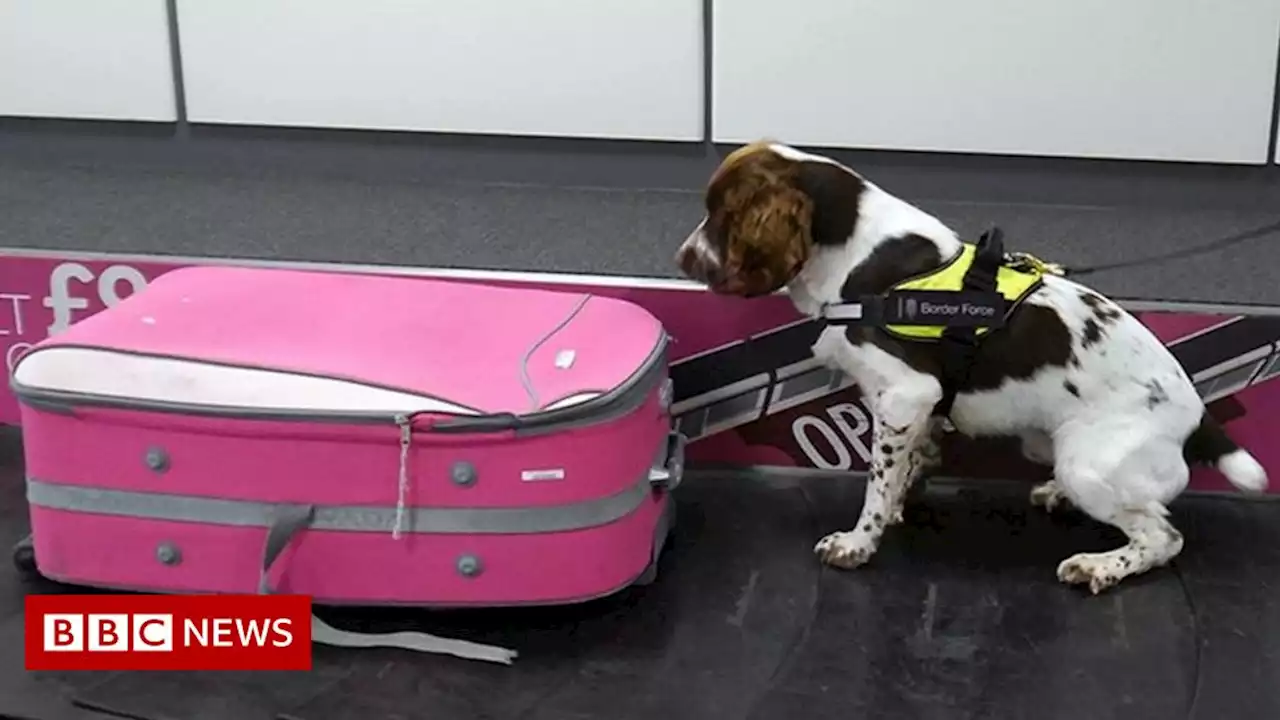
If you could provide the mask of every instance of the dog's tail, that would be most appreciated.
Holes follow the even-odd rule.
[[[1268,479],[1265,469],[1252,455],[1238,446],[1225,430],[1206,410],[1203,414],[1199,424],[1184,442],[1183,449],[1184,458],[1190,463],[1209,465],[1217,469],[1239,490],[1251,493],[1260,493],[1268,486]]]

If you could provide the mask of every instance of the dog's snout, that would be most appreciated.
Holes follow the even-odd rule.
[[[695,248],[682,248],[677,254],[676,261],[679,268],[686,277],[709,286],[713,286],[719,283],[721,279],[721,269],[719,263],[705,254],[700,252]]]
[[[703,280],[702,276],[705,272],[704,264],[696,249],[686,243],[677,251],[675,259],[677,265],[682,273],[688,277],[699,281]]]
[[[717,285],[721,279],[722,269],[721,264],[702,233],[701,224],[682,244],[675,254],[675,261],[680,270],[686,277],[708,285]]]

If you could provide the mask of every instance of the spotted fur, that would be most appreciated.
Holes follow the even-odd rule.
[[[1260,493],[1267,485],[1266,471],[1209,416],[1189,377],[1159,339],[1117,304],[1069,279],[1050,275],[1004,327],[984,338],[967,382],[961,386],[949,419],[956,430],[970,436],[1017,436],[1028,459],[1053,467],[1054,479],[1031,489],[1030,502],[1049,510],[1068,504],[1124,532],[1129,542],[1109,552],[1075,554],[1058,565],[1058,579],[1100,592],[1129,577],[1166,564],[1181,551],[1184,539],[1168,520],[1167,506],[1187,485],[1191,463],[1214,465],[1240,490]],[[706,191],[706,216],[676,252],[681,271],[719,293],[754,297],[785,289],[800,312],[816,317],[824,306],[885,290],[899,281],[936,268],[959,249],[962,240],[938,219],[894,196],[842,164],[771,141],[759,141],[731,153],[712,176]],[[931,411],[942,397],[940,349],[934,344],[901,341],[873,327],[827,327],[811,348],[815,358],[855,379],[874,417],[868,490],[858,521],[851,530],[833,533],[819,540],[814,552],[829,565],[850,569],[871,561],[888,526],[901,521],[904,498],[922,470],[938,462],[937,437],[941,424]]]

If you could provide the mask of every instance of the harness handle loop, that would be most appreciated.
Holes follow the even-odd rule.
[[[942,398],[934,409],[934,415],[949,417],[959,390],[968,380],[973,361],[978,349],[977,327],[947,326],[940,337],[942,354]],[[1003,241],[1003,232],[998,226],[993,226],[980,236],[973,261],[963,277],[962,286],[964,290],[983,293],[998,293],[997,278],[1000,268],[1007,261]]]

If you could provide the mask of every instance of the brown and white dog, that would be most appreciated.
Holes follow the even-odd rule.
[[[1063,583],[1088,585],[1094,594],[1173,559],[1182,550],[1183,537],[1168,519],[1167,505],[1187,486],[1190,462],[1216,466],[1238,490],[1261,492],[1268,482],[1265,470],[1212,419],[1181,365],[1147,328],[1108,299],[1064,277],[1049,275],[1004,326],[983,338],[966,383],[960,387],[949,417],[956,430],[970,436],[1017,436],[1028,459],[1053,467],[1054,479],[1031,489],[1031,503],[1049,509],[1063,501],[1126,533],[1128,544],[1107,552],[1077,554],[1060,562],[1056,574]],[[881,189],[841,163],[773,142],[761,141],[736,150],[715,171],[705,192],[706,216],[680,247],[675,259],[685,275],[720,293],[752,298],[785,288],[798,310],[817,318],[825,306],[884,292],[896,283],[939,267],[961,249],[961,239],[938,219]],[[900,521],[904,497],[924,465],[934,459],[940,421],[931,411],[943,396],[939,345],[898,341],[874,326],[827,326],[811,349],[816,359],[849,375],[860,388],[874,417],[873,449],[866,497],[856,527],[821,538],[814,551],[828,564],[849,569],[866,563],[875,553],[886,527]]]

